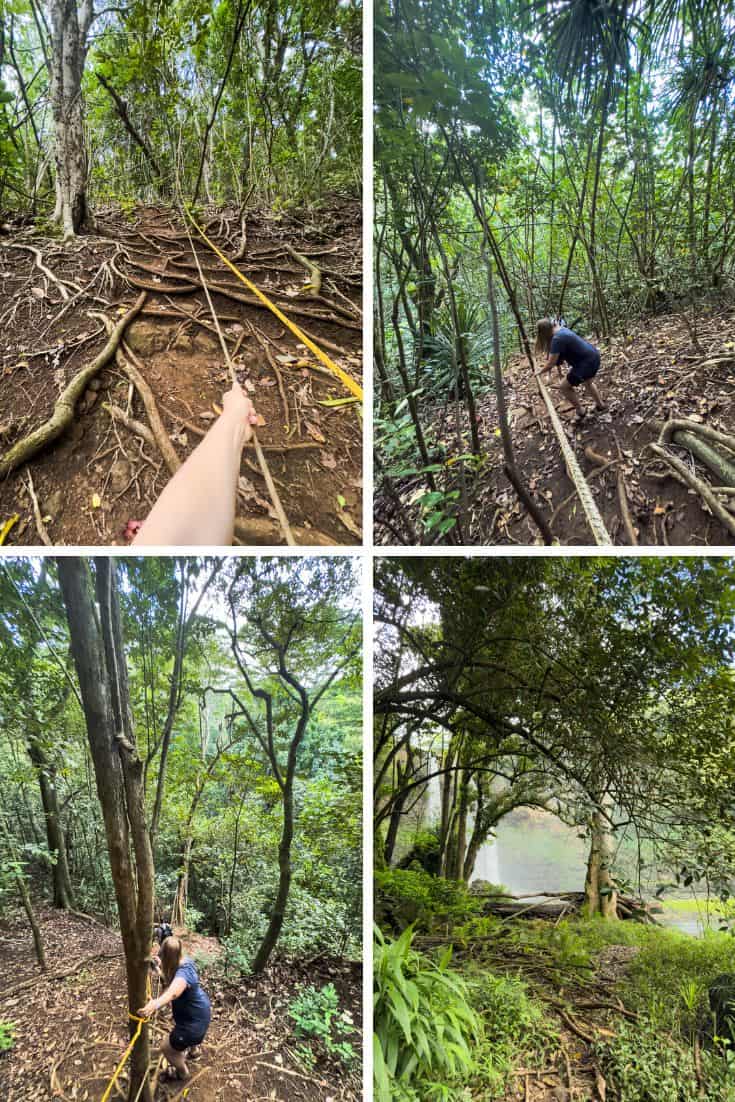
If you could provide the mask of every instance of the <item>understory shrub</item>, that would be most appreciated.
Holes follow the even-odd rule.
[[[413,929],[409,927],[395,940],[385,937],[376,926],[374,964],[374,1077],[377,1102],[415,1102],[457,1097],[452,1085],[466,1082],[478,1071],[474,1051],[482,1036],[482,1021],[470,1004],[468,986],[462,978],[450,971],[451,947],[437,961],[412,949]]]
[[[422,869],[416,867],[408,869],[388,869],[375,872],[375,920],[382,926],[389,925],[398,931],[410,925],[419,930],[429,930],[453,925],[457,922],[465,922],[472,914],[478,914],[482,908],[482,900],[468,891],[463,882],[449,880],[431,875]]]
[[[310,1041],[326,1055],[337,1057],[346,1067],[353,1063],[356,1055],[354,1047],[347,1038],[355,1030],[350,1012],[340,1010],[338,997],[334,984],[330,983],[319,989],[313,986],[303,987],[289,1007],[289,1013],[295,1022],[294,1031],[297,1037]],[[313,1050],[300,1045],[298,1052],[307,1064],[314,1064]]]
[[[300,957],[318,952],[339,956],[356,954],[359,931],[345,905],[339,901],[315,897],[295,883],[290,892],[282,932],[278,942],[277,951],[280,956]],[[236,917],[231,936],[222,939],[226,952],[226,965],[246,974],[267,928],[273,895],[265,890],[249,890],[246,899],[239,899]]]

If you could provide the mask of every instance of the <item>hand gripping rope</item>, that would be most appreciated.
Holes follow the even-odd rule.
[[[546,386],[539,376],[535,375],[536,381],[547,408],[552,425],[557,435],[569,474],[571,478],[597,545],[603,546],[612,544],[612,540],[597,506],[591,491],[567,438],[562,424]]]
[[[294,538],[264,454],[258,440],[256,432],[252,428],[252,440],[256,454],[272,503],[288,545],[295,546],[296,542]],[[185,208],[180,201],[180,207],[186,232],[201,282],[220,343],[225,361],[234,385],[239,387],[236,371],[228,350],[201,266],[186,220]],[[201,232],[195,222],[191,219],[197,230]]]

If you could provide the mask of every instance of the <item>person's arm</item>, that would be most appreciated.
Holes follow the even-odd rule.
[[[167,1005],[184,993],[188,986],[186,980],[182,977],[175,977],[167,989],[157,998],[149,1000],[143,1007],[138,1009],[137,1013],[142,1017],[149,1018],[158,1010]]]
[[[551,372],[554,366],[558,364],[559,357],[559,353],[549,353],[546,363],[539,371],[538,374],[540,375]]]
[[[209,545],[231,545],[233,539],[237,486],[240,470],[242,449],[252,435],[252,426],[257,423],[257,416],[252,403],[239,386],[234,386],[223,398],[223,412],[200,443],[167,484],[132,543],[136,546]]]

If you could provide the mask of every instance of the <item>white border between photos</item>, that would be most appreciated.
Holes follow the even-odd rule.
[[[373,835],[372,827],[373,783],[372,726],[373,668],[372,585],[373,575],[373,311],[372,303],[373,229],[373,0],[363,0],[363,58],[362,81],[363,154],[362,167],[363,193],[363,387],[365,398],[363,406],[363,529],[362,570],[363,600],[363,858],[363,1005],[363,1097],[366,1102],[373,1097],[373,1045],[372,1041],[373,973]]]

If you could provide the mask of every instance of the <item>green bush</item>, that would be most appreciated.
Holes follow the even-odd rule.
[[[376,927],[374,965],[374,1077],[377,1102],[449,1099],[456,1095],[451,1086],[465,1083],[478,1070],[473,1048],[482,1038],[482,1020],[470,1004],[468,987],[462,978],[450,972],[451,949],[447,949],[437,962],[411,948],[414,929],[406,929],[397,940],[387,939]]]
[[[462,882],[448,880],[433,876],[419,868],[406,869],[387,869],[375,873],[375,918],[380,925],[388,925],[399,930],[411,925],[422,931],[466,921],[472,914],[478,914],[482,907],[482,900],[470,893]]]
[[[349,1066],[355,1060],[355,1051],[353,1046],[346,1038],[354,1029],[351,1015],[346,1011],[340,1011],[338,995],[332,983],[320,989],[310,986],[302,989],[289,1008],[289,1014],[294,1019],[296,1036],[315,1042],[320,1050],[330,1056],[336,1056],[344,1065]]]

